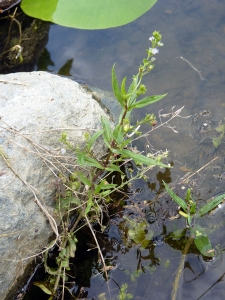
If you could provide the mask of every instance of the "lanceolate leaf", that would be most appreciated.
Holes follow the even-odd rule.
[[[179,197],[171,190],[167,184],[163,181],[163,182],[168,193],[175,202],[181,207],[182,207],[185,212],[187,212],[187,205],[184,200]]]
[[[132,158],[136,163],[140,163],[148,165],[158,166],[168,168],[168,166],[160,162],[155,160],[156,159],[149,158],[143,155],[134,153],[134,152],[128,150],[122,149],[124,150],[120,150],[121,155],[126,158]]]
[[[104,169],[102,165],[95,159],[88,156],[84,156],[84,161],[86,166],[99,168],[100,169]]]
[[[160,100],[168,94],[163,94],[165,95],[152,96],[146,97],[135,103],[128,108],[130,109],[137,108],[141,108],[158,101]]]
[[[99,137],[102,135],[103,131],[104,130],[101,130],[93,134],[87,143],[87,147],[89,151],[90,150],[94,143],[98,138]]]
[[[124,134],[122,126],[119,124],[114,128],[113,135],[113,136],[119,145],[120,144],[123,142],[124,138],[123,136]]]
[[[104,117],[101,117],[101,121],[103,129],[103,138],[106,139],[108,145],[109,144],[110,144],[113,138],[113,136],[110,123],[108,119]]]
[[[124,107],[124,105],[122,97],[118,83],[116,76],[115,69],[115,65],[113,65],[112,70],[112,87],[114,94],[116,98],[120,104],[123,109]]]
[[[225,194],[221,194],[223,195],[220,195],[216,197],[211,200],[205,205],[199,209],[199,212],[198,212],[200,216],[201,216],[209,212],[221,203],[225,198]]]
[[[91,186],[91,183],[89,179],[84,175],[83,174],[82,172],[76,172],[78,173],[78,177],[80,181],[86,185]]]
[[[111,164],[113,165],[111,165],[108,167],[106,167],[106,171],[113,172],[114,171],[118,172],[123,173],[120,168],[121,167]]]
[[[129,0],[23,0],[21,6],[25,13],[33,17],[56,23],[64,26],[82,29],[101,29],[119,26],[126,24],[136,19],[150,9],[158,0],[143,0],[139,1]]]
[[[127,77],[124,77],[121,84],[121,95],[124,96],[126,95],[126,81]]]

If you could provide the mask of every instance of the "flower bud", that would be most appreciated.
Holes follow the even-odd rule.
[[[125,133],[129,131],[130,127],[130,124],[128,123],[123,125],[123,130]]]

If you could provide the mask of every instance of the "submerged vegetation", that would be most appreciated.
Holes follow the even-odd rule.
[[[175,279],[173,287],[172,295],[171,300],[177,300],[177,293],[181,276],[184,266],[185,259],[188,252],[193,242],[202,255],[211,258],[216,256],[216,252],[213,248],[210,241],[205,229],[201,227],[198,223],[198,219],[204,215],[210,212],[218,206],[224,200],[225,194],[220,195],[214,198],[209,201],[203,206],[198,208],[197,203],[192,197],[190,188],[187,190],[186,195],[184,200],[179,197],[170,189],[168,185],[164,181],[164,184],[168,193],[171,197],[180,207],[179,214],[186,219],[186,230],[182,230],[180,233],[180,238],[185,234],[187,238],[180,262]]]

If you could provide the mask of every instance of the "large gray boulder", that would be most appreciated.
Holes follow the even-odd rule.
[[[0,201],[0,300],[4,299],[7,293],[22,273],[24,268],[32,258],[28,259],[38,253],[47,245],[49,237],[53,234],[57,235],[57,227],[55,223],[53,212],[57,179],[56,175],[63,170],[73,170],[74,164],[72,153],[64,150],[65,146],[59,142],[62,132],[67,130],[69,139],[75,146],[83,144],[85,131],[93,133],[100,128],[100,116],[108,116],[95,99],[74,81],[44,72],[32,72],[30,73],[19,73],[4,75],[0,75]],[[98,143],[94,151],[101,156],[104,152],[102,143]]]

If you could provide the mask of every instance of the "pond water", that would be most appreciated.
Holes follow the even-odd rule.
[[[149,95],[169,93],[164,99],[149,108],[135,112],[134,120],[148,113],[163,114],[171,113],[184,106],[180,116],[189,118],[175,118],[170,124],[178,133],[165,126],[152,132],[148,139],[140,141],[139,145],[143,151],[162,149],[168,149],[171,153],[169,160],[175,168],[168,170],[156,170],[148,173],[149,179],[147,183],[140,181],[134,184],[133,188],[139,189],[139,193],[131,197],[129,204],[141,206],[145,201],[150,202],[163,191],[161,180],[165,179],[168,183],[179,181],[187,172],[196,171],[214,158],[217,158],[201,171],[193,176],[189,183],[193,188],[199,203],[207,200],[216,194],[224,191],[224,157],[223,141],[218,149],[212,152],[212,144],[207,144],[205,137],[211,138],[212,132],[218,125],[224,123],[225,101],[224,103],[225,87],[224,59],[225,53],[225,3],[221,0],[208,1],[204,0],[159,0],[152,9],[137,20],[128,25],[113,29],[90,31],[79,30],[51,25],[46,50],[37,63],[36,70],[44,70],[72,77],[107,91],[111,91],[111,67],[116,62],[116,71],[120,81],[125,76],[131,77],[137,73],[137,69],[149,46],[149,38],[154,30],[158,30],[163,36],[164,47],[160,48],[154,70],[143,79]],[[128,285],[126,292],[132,294],[134,300],[171,299],[172,288],[181,255],[182,241],[170,239],[169,233],[183,226],[182,220],[155,222],[148,216],[148,230],[154,232],[154,236],[160,236],[165,241],[158,245],[151,242],[145,249],[136,244],[124,244],[122,233],[124,224],[121,211],[118,210],[110,223],[103,252],[108,259],[110,281],[106,282],[103,275],[97,271],[97,258],[92,258],[85,280],[80,285],[84,290],[85,299],[103,299],[111,297],[116,300],[123,283]],[[178,299],[224,299],[225,287],[223,278],[225,269],[224,246],[224,214],[218,214],[217,219],[209,217],[202,221],[205,226],[209,225],[210,230],[209,234],[214,248],[220,244],[216,261],[204,261],[193,246],[186,258]],[[159,212],[152,208],[148,210],[149,216],[157,218]],[[127,208],[126,216],[133,218]],[[161,117],[163,121],[168,119]],[[216,224],[220,224],[217,229]]]

